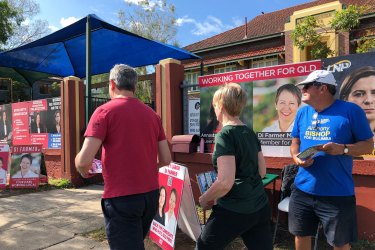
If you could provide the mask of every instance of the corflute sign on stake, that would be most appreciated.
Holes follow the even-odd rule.
[[[177,226],[194,240],[196,241],[201,232],[201,228],[199,223],[191,188],[190,179],[188,173],[187,168],[176,163],[172,163],[168,166],[166,166],[159,169],[159,183],[160,189],[159,208],[151,226],[149,238],[163,249],[166,250],[173,250],[174,246]]]

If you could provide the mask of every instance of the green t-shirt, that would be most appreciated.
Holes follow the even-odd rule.
[[[235,156],[236,168],[235,181],[231,190],[224,196],[218,200],[218,204],[224,208],[236,212],[246,214],[254,213],[264,207],[268,203],[268,198],[265,192],[258,170],[258,152],[261,151],[261,146],[253,130],[244,125],[242,126],[237,126],[227,125],[222,128],[215,138],[215,147],[212,159],[214,167],[217,168],[217,159],[221,156]]]

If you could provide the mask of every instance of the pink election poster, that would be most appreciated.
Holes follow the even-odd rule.
[[[180,208],[186,168],[172,162],[170,165],[159,169],[159,185],[160,187],[159,208],[155,217],[151,225],[150,238],[152,240],[164,250],[170,250],[174,249],[176,231]]]
[[[12,158],[10,170],[10,180],[9,182],[10,188],[36,188],[39,186],[40,168],[42,159],[42,155],[41,151],[42,149],[42,145],[14,145],[12,149]]]

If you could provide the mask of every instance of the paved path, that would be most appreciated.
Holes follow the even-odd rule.
[[[29,250],[40,249],[109,249],[107,243],[103,243],[79,236],[83,233],[92,231],[101,227],[104,223],[101,211],[100,200],[103,190],[103,186],[99,185],[92,185],[77,189],[55,190],[42,192],[25,194],[3,198],[0,198],[0,250],[17,249],[25,249]]]

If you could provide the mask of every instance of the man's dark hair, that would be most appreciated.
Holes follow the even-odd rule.
[[[328,84],[326,84],[328,91],[332,94],[330,95],[334,96],[336,92],[336,86]]]

